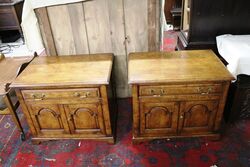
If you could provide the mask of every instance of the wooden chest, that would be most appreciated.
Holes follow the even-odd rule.
[[[218,139],[222,117],[230,81],[234,79],[233,77],[212,51],[208,50],[199,50],[197,51],[184,51],[164,53],[165,52],[137,53],[133,53],[129,55],[129,82],[132,86],[133,106],[133,143],[151,139],[178,137],[199,136],[204,136]]]
[[[33,136],[32,141],[39,142],[43,140],[62,139],[93,139],[106,141],[110,143],[114,143],[113,133],[114,129],[115,112],[110,104],[113,96],[112,85],[110,81],[113,58],[113,54],[99,54],[97,55],[63,56],[51,57],[36,57],[31,63],[16,80],[11,86],[16,89],[16,92]]]

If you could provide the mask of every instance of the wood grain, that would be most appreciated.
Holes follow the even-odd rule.
[[[55,56],[57,55],[57,51],[55,45],[54,39],[51,28],[50,23],[50,21],[48,17],[47,9],[48,8],[45,7],[41,8],[35,9],[35,12],[39,23],[41,35],[42,35],[44,46],[46,50],[46,54],[49,56]]]
[[[17,78],[11,85],[11,87],[21,87],[25,86],[28,87],[53,85],[57,86],[64,85],[102,84],[109,84],[110,77],[112,65],[113,55],[111,54],[98,54],[94,55],[83,55],[48,57],[36,57],[29,65]]]
[[[75,49],[75,53],[78,54],[89,54],[89,50],[87,34],[85,26],[86,26],[85,23],[83,7],[83,3],[72,3],[74,4],[69,4],[67,5],[70,19],[70,23],[72,31],[74,43]]]
[[[92,1],[88,1],[83,3],[84,7],[85,17],[86,26],[87,30],[87,34],[89,45],[89,52],[92,53],[108,53],[112,52],[112,48],[110,30],[110,22],[109,17],[107,0],[96,0]]]
[[[48,15],[50,20],[51,28],[54,38],[56,48],[58,56],[59,55],[69,55],[76,54],[76,49],[74,43],[73,35],[64,35],[67,34],[72,34],[71,22],[70,19],[69,12],[67,6],[68,5],[61,5],[59,6],[53,6],[47,7]],[[59,19],[59,17],[63,17],[63,19]]]
[[[129,83],[164,83],[183,82],[192,80],[193,82],[198,81],[210,81],[229,80],[233,80],[234,78],[231,73],[227,70],[223,64],[211,50],[195,50],[193,51],[164,52],[135,53],[131,53],[129,57]]]
[[[126,35],[126,37],[127,53],[136,52],[148,51],[148,10],[147,12],[148,7],[148,3],[147,1],[135,0],[124,0],[125,23]]]
[[[159,47],[159,12],[160,2],[156,0],[140,1],[142,0],[118,0],[114,1],[110,0],[95,0],[84,2],[53,6],[48,7],[47,21],[49,33],[46,34],[44,40],[52,38],[56,43],[48,42],[53,44],[51,48],[46,45],[46,50],[50,49],[54,49],[58,55],[62,55],[98,53],[114,53],[115,57],[114,62],[114,72],[118,97],[126,97],[131,96],[131,89],[128,84],[128,53],[138,51],[146,51],[151,50],[157,51]],[[42,15],[38,15],[38,17],[45,17]],[[64,17],[57,17],[62,15]]]
[[[127,69],[127,54],[125,46],[125,36],[124,21],[123,0],[118,0],[114,1],[112,0],[108,0],[109,12],[110,24],[111,34],[112,50],[115,56],[114,63],[115,63],[114,70],[116,85],[117,95],[120,97],[128,97],[130,94],[128,82]]]
[[[156,39],[157,35],[156,36],[158,30],[159,31],[157,28],[156,30],[157,24],[159,21],[160,20],[155,20],[160,17],[157,17],[157,13],[156,10],[157,12],[156,6],[157,8],[157,0],[148,0],[148,51],[156,51],[158,50],[157,43],[157,37]]]

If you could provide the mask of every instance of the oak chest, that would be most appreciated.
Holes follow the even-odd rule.
[[[204,136],[217,139],[219,136],[220,127],[224,108],[230,81],[234,79],[233,77],[212,51],[208,50],[199,50],[197,51],[182,51],[165,53],[163,52],[137,53],[131,53],[129,56],[129,82],[132,86],[133,106],[133,141],[134,143],[146,140],[162,138],[197,136]]]
[[[15,89],[32,134],[33,136],[32,141],[36,143],[43,140],[62,139],[93,139],[106,141],[110,143],[114,143],[113,131],[114,131],[115,112],[113,109],[111,101],[114,94],[111,81],[111,74],[113,58],[113,54],[97,54],[95,55],[63,56],[43,57],[36,57],[31,63],[11,85]]]

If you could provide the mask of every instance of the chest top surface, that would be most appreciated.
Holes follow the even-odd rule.
[[[211,50],[195,50],[191,51],[184,51],[166,52],[132,53],[129,56],[129,61],[128,78],[130,84],[151,83],[159,83],[182,82],[194,82],[201,81],[199,82],[216,81],[220,81],[233,80],[234,78],[230,72],[226,68],[223,64]]]
[[[75,86],[84,85],[109,84],[113,60],[113,54],[96,54],[94,55],[88,55],[66,56],[61,56],[39,57],[35,58],[29,65],[16,79],[11,85],[11,87],[19,87],[42,86],[65,86],[63,85]]]

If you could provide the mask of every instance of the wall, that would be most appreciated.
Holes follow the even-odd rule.
[[[47,55],[63,55],[86,54],[109,52],[114,53],[115,57],[115,65],[114,70],[116,81],[117,93],[118,97],[127,97],[131,95],[130,86],[127,84],[128,80],[128,73],[127,69],[128,63],[128,53],[133,52],[152,51],[159,50],[160,32],[159,22],[160,8],[160,0],[92,0],[84,2],[40,8],[35,11],[38,18],[44,44],[46,48]]]

